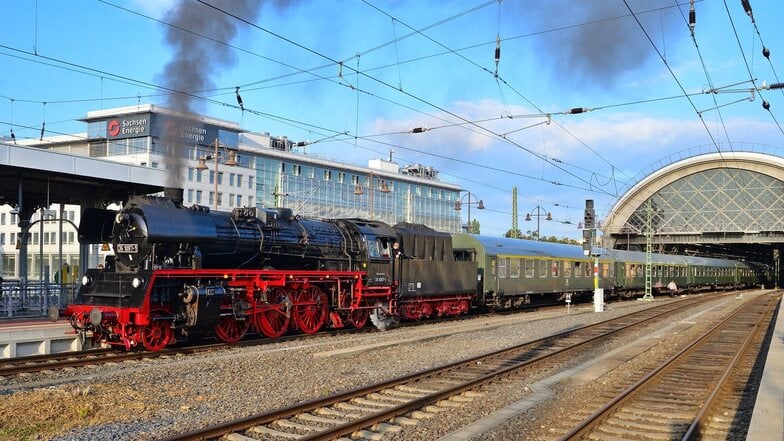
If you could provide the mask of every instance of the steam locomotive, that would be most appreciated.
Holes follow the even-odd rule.
[[[358,219],[315,220],[298,218],[288,209],[235,208],[232,212],[218,212],[202,206],[185,207],[177,197],[132,197],[121,210],[85,209],[79,229],[80,243],[111,243],[114,251],[102,267],[86,270],[73,303],[67,309],[72,327],[97,342],[130,350],[141,347],[154,352],[187,337],[214,336],[225,343],[237,342],[250,331],[274,338],[290,330],[312,334],[325,327],[364,327],[370,319],[381,330],[398,321],[463,314],[474,308],[510,308],[531,302],[533,297],[549,296],[561,299],[592,293],[595,283],[589,268],[607,293],[633,294],[645,288],[638,272],[645,253],[607,251],[596,265],[578,246],[438,232],[421,225],[401,223],[393,226],[377,221]],[[674,280],[684,289],[734,287],[764,283],[767,273],[764,266],[728,260],[655,255],[654,268],[659,280]]]
[[[140,345],[149,350],[159,350],[181,338],[214,334],[222,342],[237,342],[250,330],[274,338],[291,329],[313,334],[326,325],[364,327],[370,317],[376,326],[384,329],[400,318],[416,318],[433,315],[454,315],[468,312],[477,288],[477,263],[454,260],[450,236],[418,225],[399,224],[394,228],[381,222],[358,219],[313,220],[297,218],[289,209],[236,208],[230,213],[213,211],[201,206],[186,207],[173,198],[131,197],[122,210],[86,209],[78,230],[81,243],[111,242],[114,252],[101,268],[87,269],[73,303],[67,309],[72,327],[83,333],[92,332],[94,340],[130,350]]]

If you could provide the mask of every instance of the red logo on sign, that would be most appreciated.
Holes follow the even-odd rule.
[[[120,133],[120,123],[116,120],[111,120],[113,121],[109,121],[107,128],[108,134],[113,137],[116,136]]]

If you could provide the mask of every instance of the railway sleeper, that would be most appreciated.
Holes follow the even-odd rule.
[[[351,401],[357,404],[375,407],[384,408],[392,407],[395,405],[392,403],[379,401],[360,397]]]
[[[399,416],[392,419],[390,423],[397,424],[403,426],[415,426],[419,424],[419,421],[415,419],[403,416]]]
[[[329,406],[325,408],[321,408],[314,410],[314,412],[323,415],[333,416],[339,418],[343,419],[344,418],[349,420],[361,418],[361,413],[352,412],[330,408]]]
[[[301,438],[301,435],[289,433],[271,429],[265,426],[255,426],[248,429],[248,432],[260,435],[273,436],[286,439],[294,439]]]
[[[347,419],[330,418],[322,416],[310,414],[311,413],[304,413],[296,416],[299,419],[305,421],[326,424],[335,425],[339,425],[345,423],[351,419],[345,418]]]
[[[289,419],[281,419],[275,421],[274,424],[283,428],[299,430],[309,432],[321,430],[317,427],[296,422]]]

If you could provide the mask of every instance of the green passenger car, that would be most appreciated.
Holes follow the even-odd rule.
[[[593,258],[583,254],[581,247],[557,243],[475,235],[460,233],[453,235],[453,248],[458,259],[476,261],[478,266],[478,294],[480,303],[490,307],[505,308],[521,306],[539,298],[562,300],[581,295],[592,295],[595,285]],[[598,287],[605,289],[605,295],[613,289],[614,268],[612,259],[600,256],[597,274]]]

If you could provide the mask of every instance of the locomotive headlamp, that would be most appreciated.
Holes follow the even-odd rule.
[[[132,283],[131,283],[133,288],[137,289],[142,286],[143,286],[144,282],[144,278],[140,277],[135,277],[132,279]]]
[[[81,280],[82,285],[85,286],[90,285],[92,282],[92,278],[88,275],[84,275]]]

